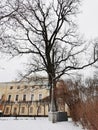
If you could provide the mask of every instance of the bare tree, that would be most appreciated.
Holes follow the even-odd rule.
[[[95,70],[94,75],[94,79],[96,79],[97,81],[98,77],[98,63],[97,61],[95,65],[94,63]],[[95,45],[95,49],[94,52],[95,50],[95,55],[98,59],[98,39],[95,39],[96,44]]]
[[[3,1],[4,2],[0,1],[0,42],[4,43],[4,37],[2,37],[6,27],[5,25],[7,21],[8,22],[10,16],[14,14],[18,9],[18,5],[17,8],[14,10],[9,8],[8,3],[7,5],[7,0]],[[2,47],[1,45],[0,48]]]
[[[4,28],[4,32],[2,33],[3,45],[3,52],[9,53],[14,56],[21,55],[30,55],[31,59],[29,65],[28,72],[26,73],[26,77],[32,73],[42,72],[46,72],[47,73],[50,84],[55,84],[55,81],[65,74],[69,74],[67,73],[72,70],[82,69],[86,67],[95,63],[98,59],[96,58],[95,57],[89,60],[90,56],[89,58],[87,54],[88,61],[82,62],[81,58],[85,53],[87,49],[87,43],[81,40],[76,33],[77,29],[75,23],[74,24],[74,19],[78,11],[80,0],[50,0],[52,1],[45,0],[47,1],[41,0],[6,0],[5,6],[6,10],[1,9],[3,10],[1,11],[8,11],[9,16],[8,14],[7,18],[8,20],[2,25],[6,28]],[[3,18],[0,22],[1,23],[5,21]],[[10,10],[13,13],[9,13]]]

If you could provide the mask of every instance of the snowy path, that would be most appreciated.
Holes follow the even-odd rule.
[[[32,117],[32,119],[28,119],[24,120],[20,119],[19,120],[11,119],[5,119],[7,120],[3,119],[5,120],[1,119],[3,120],[0,119],[0,130],[83,130],[82,128],[78,126],[78,127],[74,125],[71,121],[65,122],[51,123],[50,120],[49,122],[47,118],[41,119],[42,118],[37,118],[35,121]]]

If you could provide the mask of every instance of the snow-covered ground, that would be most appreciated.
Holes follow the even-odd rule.
[[[73,124],[71,120],[66,122],[62,122],[52,123],[49,121],[48,122],[48,118],[35,118],[37,119],[31,118],[20,118],[16,119],[13,117],[9,118],[0,118],[0,130],[83,130],[81,126],[77,126]]]

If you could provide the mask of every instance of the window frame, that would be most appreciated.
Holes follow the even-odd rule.
[[[10,86],[10,89],[13,89],[13,86]]]
[[[11,100],[12,95],[8,95],[8,101],[12,101]]]
[[[34,101],[34,94],[31,94],[31,101]]]
[[[17,89],[20,89],[20,86],[17,86]]]
[[[26,101],[26,94],[24,94],[23,97],[23,101]]]
[[[31,107],[30,106],[29,113],[33,113],[33,107]]]
[[[40,92],[38,99],[39,97],[39,102],[42,98],[42,94]]]
[[[19,95],[17,95],[16,94],[15,101],[19,101]]]
[[[23,107],[22,106],[21,111],[22,114],[25,113],[25,107]]]
[[[9,112],[10,108],[8,107],[6,107],[5,112],[7,115]]]

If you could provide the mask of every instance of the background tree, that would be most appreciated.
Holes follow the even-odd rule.
[[[84,128],[87,128],[89,130],[95,130],[95,129],[97,130],[98,126],[97,121],[98,123],[98,98],[97,100],[98,96],[98,84],[96,80],[97,79],[92,79],[90,78],[86,79],[84,83],[83,82],[81,77],[77,77],[76,81],[72,81],[71,78],[68,82],[68,79],[66,83],[66,88],[67,90],[65,94],[65,100],[68,105],[70,109],[70,114],[72,118],[72,119],[75,123],[79,123],[80,122]]]
[[[3,4],[2,12],[8,12],[9,15],[0,21],[2,25],[2,31],[3,29],[2,37],[1,48],[3,44],[3,52],[10,53],[12,56],[23,55],[25,54],[30,55],[30,63],[28,62],[29,67],[27,72],[25,76],[27,76],[33,73],[41,72],[45,72],[47,73],[50,85],[53,83],[55,87],[55,81],[65,74],[69,74],[67,73],[72,70],[82,69],[90,65],[91,65],[97,61],[97,58],[92,58],[86,54],[88,61],[81,58],[83,57],[86,52],[88,47],[86,42],[82,41],[76,33],[77,30],[74,21],[76,19],[74,19],[78,11],[78,9],[80,2],[79,0],[50,0],[52,1],[45,0],[47,1],[41,0],[6,0]],[[9,12],[13,12],[14,13],[9,13]]]
[[[94,64],[95,71],[94,74],[94,79],[98,80],[98,62],[95,63],[97,64]],[[96,42],[95,47],[96,45],[95,50],[95,55],[98,59],[98,39],[96,39],[95,42]]]

